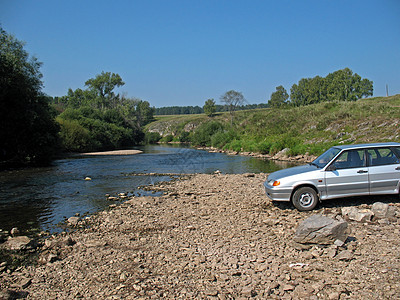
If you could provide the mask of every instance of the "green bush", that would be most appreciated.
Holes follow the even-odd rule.
[[[265,140],[258,143],[257,151],[255,151],[262,154],[266,154],[270,153],[271,145],[272,147],[272,142],[267,140]]]
[[[224,146],[237,137],[237,135],[234,131],[230,130],[231,131],[218,131],[211,136],[211,144],[213,147],[220,148],[222,149]]]
[[[169,143],[173,141],[174,139],[173,135],[167,135],[163,137],[162,137],[160,141],[160,142],[165,143]]]
[[[89,130],[80,125],[77,120],[64,120],[60,118],[56,119],[59,124],[61,128],[60,132],[60,136],[64,150],[68,151],[77,152],[91,151],[94,147],[92,139],[91,139]]]
[[[182,143],[187,143],[191,141],[191,137],[190,133],[186,131],[182,131],[178,137],[179,142]]]
[[[69,151],[76,151],[80,152],[85,151],[110,150],[129,146],[140,143],[143,139],[144,135],[142,131],[134,125],[126,123],[120,111],[113,109],[108,109],[102,110],[87,106],[84,106],[76,109],[72,108],[66,109],[57,119],[62,127],[60,135],[63,141],[64,150]]]
[[[161,135],[157,132],[146,132],[145,135],[145,139],[144,139],[146,144],[155,144],[161,140]]]
[[[237,139],[234,139],[229,143],[225,145],[224,150],[230,150],[238,152],[242,151],[242,141]]]
[[[210,122],[207,122],[200,125],[196,130],[193,135],[192,139],[192,143],[197,146],[211,146],[211,137],[216,133],[223,130],[223,126],[221,123],[214,121]]]

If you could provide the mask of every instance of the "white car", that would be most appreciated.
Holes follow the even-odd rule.
[[[291,201],[298,210],[307,211],[314,209],[320,200],[354,196],[388,194],[399,194],[400,188],[400,143],[391,142],[387,143],[380,143],[334,146],[325,152],[310,164],[281,170],[271,173],[264,183],[266,194],[272,201]]]

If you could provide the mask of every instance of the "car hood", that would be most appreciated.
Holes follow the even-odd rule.
[[[284,169],[271,173],[268,177],[268,181],[271,180],[276,180],[281,179],[281,178],[300,174],[309,172],[314,171],[318,169],[316,166],[308,164],[308,165],[297,166],[295,167]]]

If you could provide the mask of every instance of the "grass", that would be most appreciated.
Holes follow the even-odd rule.
[[[172,135],[174,140],[178,141],[178,137],[184,132],[190,131],[189,135],[193,136],[193,132],[204,129],[207,123],[213,121],[221,123],[225,129],[210,137],[209,145],[232,150],[265,153],[273,154],[285,148],[290,148],[289,153],[293,155],[309,153],[317,155],[334,144],[346,144],[391,141],[400,142],[400,95],[386,97],[377,97],[350,102],[327,102],[301,107],[295,107],[259,109],[236,112],[232,126],[231,126],[229,113],[220,113],[212,117],[208,117],[204,114],[196,115],[156,116],[156,121],[147,125],[146,130],[151,131],[158,131],[162,135]]]

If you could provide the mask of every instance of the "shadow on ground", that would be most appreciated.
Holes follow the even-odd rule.
[[[376,202],[380,202],[389,204],[390,203],[396,203],[400,202],[400,198],[399,195],[376,195],[372,196],[361,196],[335,199],[323,201],[319,203],[316,209],[327,208],[339,208],[353,206],[358,206],[363,204],[370,205]],[[283,209],[295,209],[291,202],[272,202],[274,206]]]

